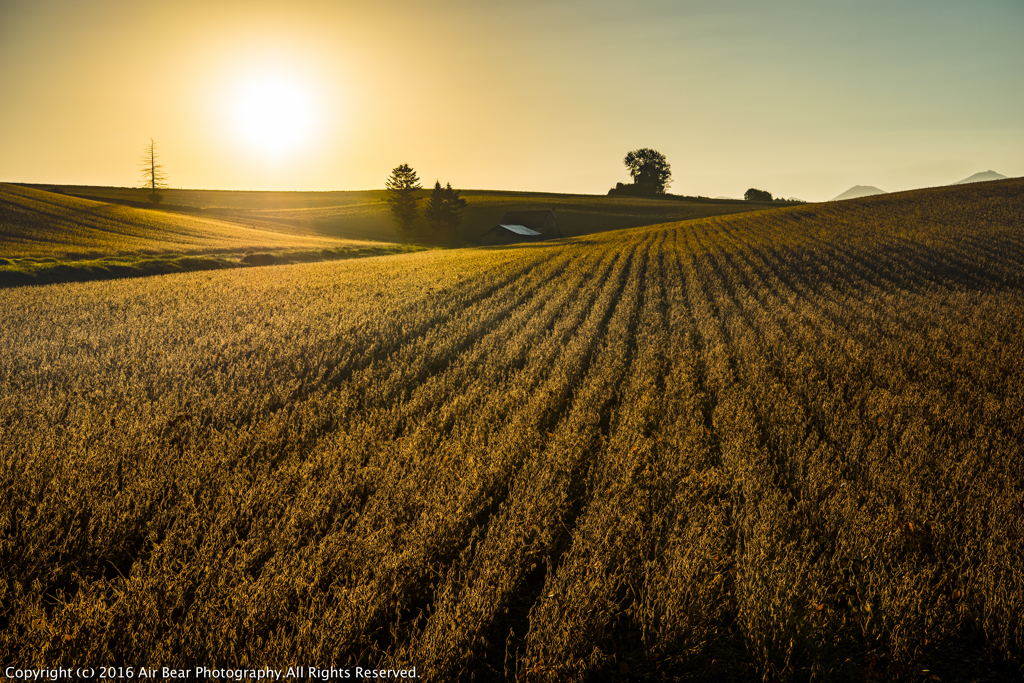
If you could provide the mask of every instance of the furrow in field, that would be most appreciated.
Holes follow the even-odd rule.
[[[374,625],[396,608],[409,607],[417,600],[428,598],[435,571],[442,570],[475,535],[474,526],[488,520],[477,518],[500,502],[492,497],[508,486],[507,479],[531,450],[541,447],[546,437],[537,430],[563,411],[562,404],[572,396],[572,388],[582,372],[586,373],[590,357],[614,306],[615,296],[627,276],[634,277],[630,253],[616,263],[615,271],[604,284],[601,295],[572,334],[570,342],[558,349],[561,334],[552,337],[555,362],[553,366],[539,358],[525,372],[548,375],[495,433],[487,434],[488,424],[465,430],[486,440],[464,448],[460,466],[468,462],[475,467],[453,478],[454,461],[443,478],[432,481],[442,485],[431,504],[423,505],[419,497],[425,482],[420,476],[397,479],[393,485],[378,487],[376,496],[368,502],[346,544],[349,554],[361,547],[365,557],[357,564],[358,573],[346,581],[334,610],[336,626],[330,647],[344,653],[374,635]],[[411,526],[381,533],[381,523],[394,517],[394,512],[408,506],[403,500],[419,511],[410,518]],[[397,461],[423,457],[416,449],[401,450],[408,453]],[[403,539],[387,540],[397,531]],[[405,548],[399,555],[392,552],[393,547]]]
[[[933,295],[903,295],[897,302],[886,298],[865,301],[849,296],[842,316],[852,328],[862,328],[864,319],[900,320],[899,344],[889,343],[890,334],[867,333],[866,346],[835,333],[827,344],[804,329],[807,347],[820,346],[813,372],[797,369],[789,383],[804,387],[805,405],[822,437],[829,441],[831,452],[816,456],[826,462],[840,463],[847,475],[869,472],[868,464],[881,458],[878,471],[897,473],[904,465],[880,464],[888,460],[885,452],[900,451],[908,430],[928,432],[932,452],[948,452],[956,446],[952,434],[968,434],[973,428],[965,415],[985,412],[985,401],[962,390],[978,384],[976,366],[957,367],[955,359],[963,356],[951,339],[969,337],[968,328],[955,320],[971,309],[960,301],[950,307]],[[913,480],[936,479],[928,470],[932,456],[924,456],[919,466],[925,468],[910,475]],[[774,439],[786,441],[794,430],[779,431]],[[866,440],[864,424],[872,424],[875,438]],[[894,316],[893,304],[899,305],[903,314]],[[880,484],[888,477],[871,476]],[[957,403],[950,402],[949,396],[959,396]],[[948,331],[936,337],[936,329]],[[819,481],[830,480],[818,474]]]
[[[823,294],[804,287],[805,296],[798,298],[799,308],[793,308],[789,315],[779,317],[790,320],[804,318],[808,309],[815,309],[826,314],[820,329],[800,328],[796,330],[803,339],[801,346],[810,352],[816,347],[830,349],[830,356],[815,361],[815,374],[828,379],[830,386],[839,386],[848,382],[852,374],[865,380],[878,373],[866,360],[871,353],[878,359],[879,341],[889,337],[899,337],[903,345],[920,348],[921,363],[929,367],[928,373],[937,377],[948,373],[948,352],[943,352],[943,344],[927,336],[935,311],[921,306],[927,299],[934,307],[934,298],[923,299],[921,295],[904,294],[899,297],[902,302],[921,302],[909,307],[910,315],[894,316],[886,314],[892,299],[883,295],[863,296],[854,288],[841,289],[829,287],[832,302],[823,309],[819,304]],[[739,268],[744,272],[777,274],[780,269],[769,266],[763,270],[758,267],[758,258],[766,254],[762,252],[748,252],[747,268]],[[821,407],[823,419],[835,412],[837,406],[825,406],[815,399],[808,402]],[[751,291],[773,292],[758,281],[749,285]],[[832,436],[842,441],[848,440],[848,434]],[[766,306],[771,306],[770,297],[762,297]],[[875,382],[890,383],[879,377],[874,377]],[[842,374],[835,373],[832,368],[843,368]],[[777,302],[785,306],[785,296]],[[829,344],[822,345],[823,335]]]
[[[765,445],[758,423],[755,400],[744,381],[748,374],[745,345],[751,342],[751,336],[734,297],[728,271],[715,255],[716,249],[708,249],[708,256],[699,263],[701,280],[712,283],[717,314],[733,356],[735,383],[721,387],[713,418],[713,431],[720,455],[724,484],[722,493],[727,496],[727,515],[732,545],[725,581],[730,600],[727,610],[736,615],[733,633],[740,636],[747,649],[759,658],[767,651],[781,651],[784,656],[803,646],[799,639],[783,640],[787,633],[780,625],[793,610],[795,601],[802,594],[803,586],[781,581],[782,576],[792,576],[791,570],[801,567],[802,557],[796,553],[788,553],[780,546],[787,534],[788,493],[777,488],[779,464]]]
[[[641,252],[622,289],[615,292],[617,299],[603,339],[594,338],[597,356],[589,367],[572,373],[576,380],[571,407],[552,429],[551,434],[520,470],[494,520],[488,525],[485,536],[461,567],[454,567],[438,592],[433,611],[422,634],[405,655],[411,661],[420,661],[426,656],[439,679],[458,674],[475,657],[483,656],[497,644],[486,642],[496,623],[520,623],[532,601],[520,593],[526,587],[533,596],[538,589],[540,564],[550,569],[558,563],[559,548],[564,542],[564,525],[571,524],[577,502],[571,494],[587,464],[586,458],[599,448],[602,425],[613,402],[614,388],[621,379],[624,355],[636,291],[643,279],[646,245],[640,245]],[[574,345],[586,344],[585,336],[573,341]],[[508,634],[496,633],[500,639]]]
[[[821,326],[804,326],[783,334],[779,325],[792,317],[787,296],[778,294],[770,279],[762,280],[762,270],[756,266],[758,254],[752,250],[727,249],[720,252],[719,266],[725,275],[730,295],[737,305],[732,327],[737,350],[742,359],[739,365],[747,395],[754,401],[762,439],[776,459],[777,487],[800,499],[817,492],[802,490],[806,484],[800,477],[806,470],[809,451],[816,451],[816,457],[834,461],[836,444],[822,441],[815,413],[821,404],[822,378],[832,381],[828,368],[840,360],[850,363],[848,358],[835,359],[837,348]],[[832,410],[849,410],[845,404],[833,404]]]
[[[414,461],[404,462],[409,468],[427,466],[448,470],[482,444],[473,445],[479,436],[466,440],[465,432],[474,433],[474,423],[501,424],[522,409],[523,400],[532,394],[567,335],[571,334],[598,294],[597,284],[604,283],[615,262],[615,254],[610,254],[595,271],[579,269],[569,282],[553,281],[551,289],[566,288],[548,300],[545,289],[539,292],[535,302],[543,306],[543,316],[533,315],[531,308],[518,312],[504,324],[496,334],[480,342],[451,372],[440,375],[417,389],[408,401],[366,416],[357,426],[339,433],[313,454],[318,459],[340,451],[347,453],[346,461],[351,463],[353,454],[358,467],[393,467],[402,451],[422,453]],[[417,423],[397,444],[393,423],[400,419]],[[516,391],[497,394],[491,390],[495,382],[514,385]],[[571,291],[588,274],[597,274],[581,291]],[[532,339],[545,337],[545,329],[550,337],[545,344],[534,346]],[[564,312],[565,304],[575,294],[574,309]],[[433,474],[422,479],[425,486],[434,480]],[[383,451],[377,444],[388,444]]]
[[[34,418],[21,423],[26,430],[11,437],[37,444],[33,449],[43,456],[33,460],[32,469],[19,489],[40,478],[71,476],[77,464],[106,460],[120,472],[124,469],[136,472],[154,466],[157,461],[176,460],[174,453],[191,454],[205,450],[205,443],[230,441],[232,446],[220,448],[219,465],[259,456],[261,442],[266,443],[263,424],[226,430],[215,421],[216,409],[210,411],[212,395],[228,393],[233,401],[220,401],[223,411],[235,411],[238,402],[247,403],[264,419],[272,418],[268,410],[258,411],[259,400],[249,397],[266,391],[254,377],[261,368],[271,384],[291,384],[300,392],[316,391],[294,378],[283,381],[281,367],[264,361],[248,372],[250,385],[233,392],[212,391],[201,381],[175,381],[176,375],[159,375],[166,392],[179,395],[172,402],[181,406],[177,411],[127,400],[141,391],[122,371],[111,376],[112,361],[102,357],[96,362],[94,349],[107,347],[103,338],[89,332],[84,345],[60,345],[41,365],[54,365],[63,368],[81,358],[84,365],[95,367],[94,374],[80,379],[103,387],[106,397],[98,411],[93,407],[98,401],[86,388],[60,386],[42,376],[24,378],[20,365],[29,359],[6,364],[21,386],[28,385],[56,396],[32,406],[17,406],[18,412],[32,411]],[[55,430],[52,426],[56,421],[75,421],[80,428],[71,433]],[[80,481],[74,488],[99,486],[95,477],[73,477]],[[105,432],[110,424],[123,424],[128,428],[118,432]],[[202,479],[214,470],[204,466],[196,475]],[[192,406],[197,403],[206,407],[199,415]],[[118,491],[102,496],[114,502]],[[117,336],[122,330],[115,324],[110,332]],[[42,373],[55,373],[57,368],[41,368]],[[278,421],[289,421],[287,412]],[[18,329],[15,321],[7,330]],[[308,437],[296,444],[309,443]],[[305,424],[307,430],[315,425]]]
[[[852,318],[851,301],[907,295],[902,293],[893,294],[870,280],[868,276],[857,273],[856,263],[843,263],[842,249],[831,250],[829,261],[833,261],[826,277],[808,274],[808,267],[824,260],[820,254],[809,263],[804,259],[796,260],[768,243],[746,253],[748,266],[756,268],[758,259],[763,265],[763,276],[777,282],[786,292],[779,300],[792,311],[792,315],[778,317],[785,320],[803,335],[811,337],[808,349],[820,343],[817,338],[823,334],[840,344],[851,338],[850,331],[867,326],[868,332],[862,331],[854,337],[861,348],[879,336],[877,316],[871,314],[867,319],[862,315]],[[911,326],[894,319],[891,324],[902,325],[900,333],[911,331]],[[890,328],[885,334],[898,333]]]
[[[838,537],[849,554],[872,559],[873,584],[890,610],[905,611],[905,597],[880,587],[917,583],[931,571],[927,566],[917,572],[886,564],[885,559],[908,552],[852,531],[868,520],[853,522],[850,510],[842,508],[844,496],[836,492],[835,482],[855,474],[837,470],[836,454],[858,462],[862,475],[854,479],[862,490],[875,491],[869,498],[894,499],[889,481],[915,482],[909,487],[901,485],[895,499],[905,501],[902,513],[921,519],[946,519],[949,526],[957,524],[926,498],[943,489],[930,466],[935,448],[901,449],[898,438],[890,443],[897,461],[857,437],[866,416],[847,398],[833,394],[831,385],[841,386],[844,378],[824,371],[830,385],[816,387],[804,377],[788,378],[790,385],[796,380],[797,394],[791,395],[784,380],[771,392],[772,379],[763,376],[764,356],[758,349],[764,334],[744,335],[740,324],[734,323],[736,347],[746,351],[744,385],[751,388],[769,451],[779,457],[779,465],[790,468],[789,480],[797,485],[795,510],[783,500],[768,501],[776,512],[761,529],[761,536],[745,539],[751,547],[765,549],[779,544],[766,531],[786,529],[779,521],[788,514],[805,526],[803,546],[745,568],[741,562],[736,578],[747,584],[746,615],[741,607],[741,616],[749,622],[748,637],[761,647],[774,648],[788,641],[792,649],[794,641],[778,614],[799,618],[800,609],[791,587],[764,579],[773,575],[789,576],[796,567],[806,583],[802,590],[823,599],[828,589],[827,575],[836,570],[828,564],[838,558],[813,559],[823,550],[822,539]],[[768,294],[755,300],[745,295],[749,323],[761,332],[772,327],[772,289],[756,279],[746,281],[750,291]],[[799,328],[807,337],[807,345],[822,367],[842,367],[847,371],[856,365],[832,343],[806,328]],[[920,334],[903,333],[900,338],[911,347],[901,351],[901,366],[916,369],[929,362],[926,352],[914,353],[913,346],[927,347],[927,338]],[[729,263],[742,261],[739,250],[728,250],[722,259],[727,281],[742,280],[754,272],[740,264],[732,268]],[[902,407],[913,413],[914,395],[928,396],[927,385],[899,380],[899,392],[911,400]],[[775,429],[774,420],[788,414],[801,417],[804,428],[792,423]],[[771,597],[777,613],[768,615],[758,609],[758,593],[761,601]],[[844,311],[847,318],[859,302],[847,299]],[[902,428],[922,433],[921,419]],[[931,421],[936,434],[947,431],[948,425]],[[813,430],[808,423],[801,404],[810,407]],[[801,433],[812,435],[805,444],[792,439]],[[885,358],[884,347],[871,349],[875,358]],[[747,421],[751,431],[756,433],[759,419]],[[819,442],[822,429],[832,445]],[[815,300],[813,292],[801,301]],[[926,480],[940,485],[921,486]],[[937,394],[929,400],[943,402]],[[788,488],[780,480],[778,490]]]
[[[711,413],[698,328],[691,306],[686,274],[677,255],[686,243],[681,227],[672,231],[671,251],[664,260],[669,344],[666,354],[670,365],[665,379],[663,416],[656,437],[657,466],[660,470],[660,498],[653,501],[651,527],[654,535],[648,556],[643,560],[643,575],[634,585],[639,593],[631,616],[640,632],[645,659],[656,662],[669,655],[698,661],[709,639],[724,639],[731,611],[727,593],[729,584],[726,573],[731,544],[725,480],[709,428]]]
[[[534,306],[543,306],[548,300],[544,292],[554,282],[562,284],[561,279],[572,262],[570,254],[562,252],[550,261],[539,263],[529,278],[523,278],[504,291],[465,308],[437,327],[403,345],[378,366],[352,379],[350,391],[360,399],[352,408],[355,413],[363,414],[382,409],[392,413],[392,407],[405,406],[413,392],[425,393],[421,390],[434,378],[453,380],[452,374],[446,371],[475,346],[477,358],[486,344],[491,343],[489,336],[494,329],[505,330],[508,318]],[[382,415],[381,420],[394,423],[396,433],[400,433],[403,426],[401,415]],[[504,367],[499,357],[493,367]]]
[[[665,490],[674,487],[673,475],[662,470],[657,434],[664,428],[664,383],[668,337],[664,305],[663,256],[664,230],[648,248],[648,263],[636,295],[636,320],[630,346],[633,350],[620,392],[621,398],[610,425],[607,446],[597,456],[588,475],[588,504],[573,530],[570,549],[562,556],[555,572],[547,577],[542,594],[531,614],[531,628],[522,662],[524,668],[535,666],[545,670],[591,673],[608,663],[591,651],[612,637],[611,629],[628,631],[615,635],[628,641],[644,560],[649,558],[654,539],[650,530],[656,507],[660,509]]]
[[[933,239],[925,240],[908,236],[892,237],[894,250],[923,281],[931,283],[952,281],[953,285],[975,289],[988,289],[998,284],[989,271],[978,262],[977,254],[968,251],[952,250],[943,247],[940,241],[937,245]]]

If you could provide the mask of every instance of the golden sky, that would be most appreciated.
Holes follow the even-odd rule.
[[[828,199],[859,183],[889,191],[946,184],[988,169],[1010,176],[1024,175],[1024,4],[1020,0],[875,2],[729,0],[464,2],[245,1],[0,0],[0,181],[131,186],[140,183],[138,160],[150,138],[155,140],[172,187],[223,189],[334,190],[381,188],[392,167],[409,162],[427,185],[438,179],[459,188],[598,193],[629,179],[621,160],[630,149],[652,147],[668,156],[676,194],[740,197],[749,186],[814,201]]]

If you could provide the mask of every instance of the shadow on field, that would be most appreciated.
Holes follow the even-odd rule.
[[[78,260],[60,260],[53,258],[26,258],[14,259],[0,258],[0,288],[131,278],[178,273],[341,260],[421,251],[423,247],[394,245],[394,248],[378,247],[351,249],[329,249],[284,252],[230,253],[186,255],[174,254],[93,258]]]
[[[550,248],[560,246],[581,246],[598,244],[597,240],[584,240],[573,238],[563,238],[534,242],[516,243],[505,245],[483,245],[479,247],[480,249],[491,250],[518,250],[529,249]]]
[[[1021,289],[1024,285],[1024,273],[1009,264],[1019,263],[1024,257],[1024,249],[1007,244],[999,248],[1008,258],[996,260],[968,250],[953,252],[940,246],[920,243],[901,247],[889,245],[876,247],[871,251],[871,263],[863,258],[863,253],[843,247],[825,249],[802,247],[776,247],[775,252],[791,263],[800,264],[800,270],[811,275],[812,280],[823,286],[839,286],[841,279],[835,280],[843,269],[849,267],[857,268],[872,282],[890,291],[922,292],[939,287],[957,291],[988,291]]]

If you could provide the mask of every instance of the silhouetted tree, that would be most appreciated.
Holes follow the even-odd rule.
[[[648,148],[641,148],[630,152],[626,155],[624,162],[641,194],[664,194],[667,186],[671,183],[671,170],[666,158],[663,154]]]
[[[765,191],[753,188],[749,188],[744,195],[744,199],[748,201],[767,202],[773,201],[773,198],[770,192]]]
[[[467,205],[466,200],[460,197],[458,190],[454,190],[449,183],[443,188],[437,180],[424,210],[424,215],[437,237],[444,240],[454,240],[457,228],[462,223],[462,214]]]
[[[387,193],[386,200],[390,207],[394,221],[400,233],[409,237],[413,231],[413,224],[418,216],[419,212],[418,202],[420,198],[414,193],[421,188],[417,174],[408,164],[403,164],[393,169],[393,170],[385,185]]]
[[[150,145],[146,147],[140,163],[143,177],[142,187],[150,190],[148,197],[149,201],[155,204],[160,202],[164,196],[157,191],[168,187],[162,164],[157,163],[159,156],[155,147],[155,143],[151,137]]]

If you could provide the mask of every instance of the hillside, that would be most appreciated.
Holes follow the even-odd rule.
[[[16,185],[0,184],[0,287],[109,279],[282,263],[343,259],[416,250],[420,248],[388,243],[339,239],[290,226],[235,217],[225,220],[200,215],[111,204]]]
[[[411,668],[424,680],[925,680],[1014,680],[1024,662],[1024,380],[1024,180],[1016,179],[702,219],[512,247],[438,250],[394,257],[0,290],[0,585],[3,589],[0,649],[16,662],[159,662],[162,667],[222,662]]]
[[[17,185],[0,184],[0,257],[65,257],[76,254],[110,255],[129,253],[155,253],[168,251],[206,253],[217,250],[300,248],[324,248],[337,246],[337,240],[288,228],[264,229],[218,219],[122,206],[77,198]]]
[[[886,194],[884,191],[872,186],[855,185],[846,191],[835,197],[831,201],[838,201],[882,194]]]
[[[362,240],[399,241],[382,190],[331,192],[245,192],[171,189],[164,192],[163,209],[231,220],[240,220],[270,228],[290,227],[332,237]],[[604,231],[764,209],[771,206],[736,200],[716,200],[700,198],[673,198],[659,199],[546,193],[463,190],[462,195],[470,203],[464,214],[461,236],[472,244],[478,235],[495,225],[506,211],[556,208],[560,228],[567,237]],[[142,195],[138,189],[79,186],[60,186],[60,190],[68,194],[102,200],[141,204]],[[424,189],[420,194],[425,199],[429,193]]]

